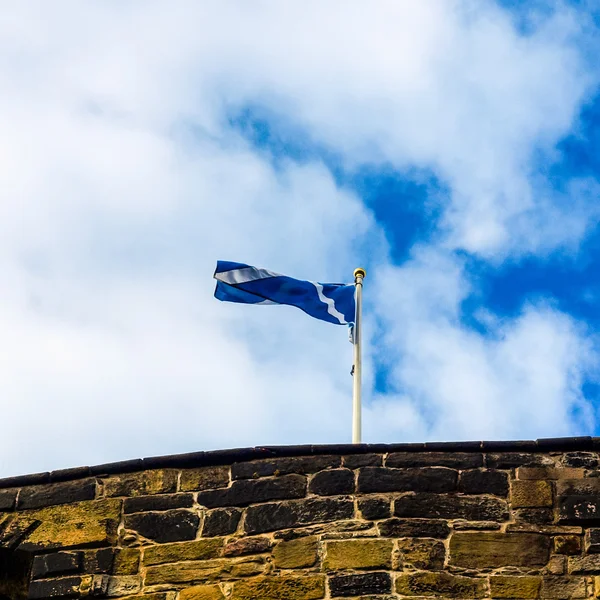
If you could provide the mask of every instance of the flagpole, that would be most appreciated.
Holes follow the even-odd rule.
[[[357,444],[361,443],[361,378],[362,374],[361,345],[362,340],[361,329],[362,295],[363,280],[366,275],[366,271],[361,268],[357,268],[354,272],[356,295],[356,307],[353,337],[354,345],[353,386],[353,411],[352,434],[352,443]]]

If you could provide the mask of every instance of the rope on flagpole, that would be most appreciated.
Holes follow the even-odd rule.
[[[352,443],[357,444],[361,443],[361,379],[362,375],[361,336],[362,291],[363,284],[363,280],[366,276],[366,270],[362,268],[358,268],[354,270],[355,294],[355,301],[356,307],[354,328],[353,335],[354,348],[353,383],[353,410],[352,433]]]

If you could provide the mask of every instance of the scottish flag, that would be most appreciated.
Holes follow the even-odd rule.
[[[355,286],[351,284],[324,284],[294,279],[265,269],[253,267],[242,263],[223,261],[218,261],[214,277],[217,281],[215,292],[215,297],[220,300],[232,302],[263,305],[268,304],[279,304],[295,306],[315,318],[331,323],[343,325],[353,323],[355,318]]]

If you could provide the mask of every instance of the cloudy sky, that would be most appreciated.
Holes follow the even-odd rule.
[[[350,442],[352,349],[345,328],[317,321],[290,307],[254,307],[216,302],[212,274],[217,259],[245,262],[300,278],[326,282],[351,281],[354,267],[366,266],[365,311],[364,440],[370,442],[529,438],[593,434],[600,431],[600,228],[600,65],[600,13],[588,2],[482,0],[278,1],[25,0],[0,7],[0,398],[1,406],[0,476],[145,456],[249,445]]]

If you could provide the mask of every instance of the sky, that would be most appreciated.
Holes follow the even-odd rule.
[[[270,444],[343,443],[351,441],[352,350],[345,328],[318,321],[291,307],[234,305],[213,299],[216,260],[245,262],[301,279],[351,283],[354,267],[365,267],[364,310],[363,440],[369,442],[517,439],[600,434],[600,158],[600,12],[594,2],[481,0],[280,1],[108,0],[24,0],[0,10],[0,396],[3,430],[0,439],[0,476],[166,454]]]

